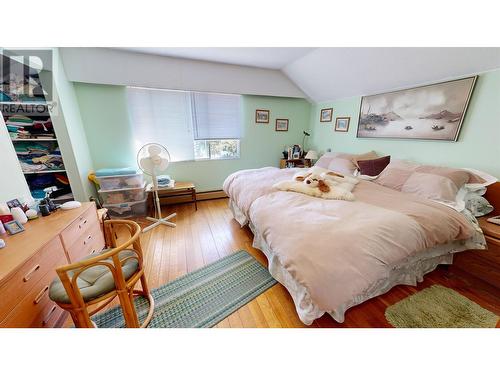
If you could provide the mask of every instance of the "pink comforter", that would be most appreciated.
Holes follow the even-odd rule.
[[[257,198],[275,191],[272,187],[275,183],[289,179],[299,170],[295,168],[281,169],[273,167],[264,167],[266,168],[244,170],[236,172],[227,177],[223,185],[224,192],[229,196],[244,215],[248,216],[250,207]]]
[[[225,183],[225,191],[239,208],[248,215],[255,229],[267,244],[296,282],[305,287],[313,303],[323,311],[334,311],[360,295],[378,281],[387,277],[391,268],[402,264],[407,258],[432,247],[453,241],[471,238],[475,230],[463,215],[446,206],[409,194],[400,192],[366,181],[360,181],[353,191],[355,202],[326,200],[292,192],[274,191],[271,186],[277,181],[291,177],[296,171],[279,170],[275,168],[264,168],[263,170],[243,171]]]

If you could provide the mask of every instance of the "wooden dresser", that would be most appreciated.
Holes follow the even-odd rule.
[[[95,203],[83,203],[81,208],[65,211],[60,210],[46,217],[41,217],[24,225],[25,231],[19,234],[0,236],[6,243],[6,247],[0,250],[0,327],[55,327],[62,323],[63,311],[53,302],[48,297],[49,284],[56,275],[55,269],[61,265],[73,262],[95,251],[103,249],[104,245],[104,237],[98,219]]]
[[[491,285],[500,289],[500,226],[486,221],[486,219],[491,216],[500,215],[500,181],[488,187],[485,197],[494,207],[495,209],[489,216],[478,218],[479,223],[487,242],[487,250],[471,250],[456,254],[454,258],[453,266],[486,282]]]

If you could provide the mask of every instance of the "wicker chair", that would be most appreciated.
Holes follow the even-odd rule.
[[[50,298],[62,308],[69,311],[76,327],[81,328],[91,328],[97,325],[89,318],[110,303],[117,296],[122,309],[126,327],[131,328],[142,328],[147,326],[152,318],[154,307],[154,302],[147,285],[143,265],[143,256],[139,237],[141,232],[139,225],[133,221],[123,220],[108,220],[104,222],[105,235],[112,247],[86,257],[75,263],[60,267],[56,270],[58,277],[51,282],[49,294]],[[141,326],[135,309],[134,300],[134,295],[141,295],[149,300],[149,308],[147,316]],[[124,243],[117,246],[115,229],[123,226],[129,230],[130,238]],[[142,290],[135,290],[134,287],[140,279]],[[93,311],[89,312],[89,306],[100,304]]]

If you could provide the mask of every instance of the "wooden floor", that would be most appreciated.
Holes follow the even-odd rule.
[[[267,260],[260,251],[252,247],[253,236],[249,228],[241,228],[233,218],[227,204],[227,198],[199,202],[197,212],[192,204],[183,204],[163,207],[163,216],[177,211],[177,228],[157,228],[142,235],[142,244],[145,255],[146,273],[150,288],[155,288],[178,277],[219,259],[239,249],[244,249],[267,267]],[[437,270],[427,275],[424,281],[416,287],[406,286],[397,286],[387,293],[348,310],[344,324],[337,323],[327,314],[313,322],[310,327],[390,327],[384,316],[385,309],[389,306],[421,289],[437,284],[452,288],[500,316],[500,296],[497,290],[468,275],[453,269],[440,266]],[[216,327],[307,327],[299,320],[291,297],[283,286],[277,284],[219,323]]]

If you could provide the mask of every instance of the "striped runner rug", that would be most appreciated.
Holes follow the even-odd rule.
[[[212,327],[275,284],[276,282],[265,268],[243,249],[195,271],[178,278],[152,291],[152,295],[155,301],[155,308],[153,317],[148,328],[185,328]],[[124,328],[124,321],[121,308],[118,306],[96,315],[91,318],[99,328]],[[135,301],[136,309],[140,322],[147,316],[148,302],[144,297],[137,297]]]

